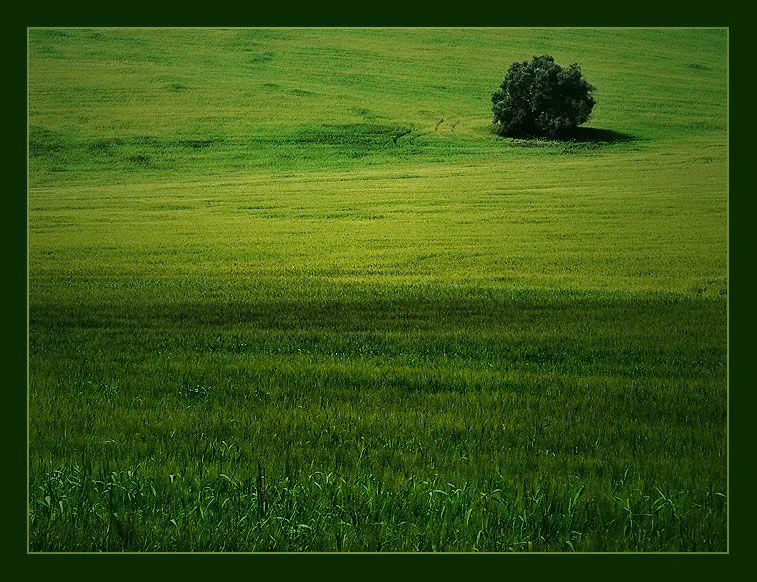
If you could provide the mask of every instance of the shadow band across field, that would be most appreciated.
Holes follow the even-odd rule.
[[[513,325],[564,326],[570,324],[582,325],[665,322],[675,328],[677,323],[693,319],[716,319],[725,324],[726,304],[725,299],[697,298],[663,294],[583,297],[576,295],[523,294],[508,299],[498,295],[424,297],[321,299],[294,301],[290,300],[230,301],[195,301],[120,303],[39,303],[30,306],[30,328],[64,327],[185,328],[226,327],[230,328],[295,330],[300,329],[383,331],[454,329],[467,329]]]
[[[197,302],[124,305],[36,305],[30,310],[31,354],[70,349],[75,336],[96,342],[104,350],[149,351],[152,341],[155,350],[184,350],[190,343],[196,353],[298,354],[305,353],[360,358],[367,355],[377,357],[455,358],[461,361],[507,361],[509,366],[535,366],[540,369],[682,377],[725,374],[727,358],[726,302],[722,299],[690,298],[667,296],[567,298],[526,295],[505,300],[501,297],[448,296],[433,298],[372,299],[246,302]]]

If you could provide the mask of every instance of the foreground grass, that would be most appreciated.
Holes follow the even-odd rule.
[[[67,314],[78,326],[43,311],[33,319],[31,415],[32,419],[32,548],[39,550],[168,550],[245,551],[280,550],[444,551],[503,550],[585,551],[724,550],[726,514],[726,362],[723,300],[656,296],[597,297],[533,294],[495,295],[458,291],[428,296],[419,291],[400,297],[314,303],[247,305],[245,310],[223,304],[139,312],[126,327],[118,312]]]
[[[29,548],[40,551],[727,551],[727,169],[725,35],[723,30],[184,30],[69,30],[29,31]],[[601,93],[585,142],[523,142],[499,139],[491,132],[488,99],[511,62],[550,52],[560,63],[578,62]]]

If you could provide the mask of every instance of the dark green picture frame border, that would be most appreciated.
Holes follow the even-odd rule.
[[[642,2],[621,7],[599,2],[544,5],[465,2],[463,14],[457,14],[461,4],[380,3],[326,6],[320,3],[279,7],[232,3],[203,11],[201,7],[140,2],[111,7],[62,4],[21,7],[6,21],[3,38],[7,59],[4,96],[6,117],[3,159],[5,172],[12,184],[4,189],[9,211],[3,214],[6,258],[4,349],[8,373],[3,388],[8,401],[3,408],[6,450],[3,485],[2,553],[4,569],[34,579],[34,575],[119,578],[144,573],[162,577],[231,575],[247,578],[340,576],[385,578],[393,574],[454,579],[488,576],[501,579],[579,576],[583,579],[648,576],[652,579],[738,579],[740,570],[749,571],[754,512],[750,497],[751,424],[749,414],[756,408],[747,367],[752,346],[750,335],[752,312],[749,289],[752,246],[748,222],[754,217],[753,186],[747,183],[753,148],[749,140],[753,124],[746,110],[749,76],[745,62],[753,52],[753,24],[745,8],[732,8],[713,3],[705,10],[683,3]],[[730,156],[729,224],[730,524],[728,554],[667,554],[491,555],[458,554],[438,555],[376,554],[182,555],[36,555],[27,553],[26,492],[27,273],[26,146],[26,28],[32,26],[559,26],[611,27],[684,26],[728,27],[729,34],[729,124]]]

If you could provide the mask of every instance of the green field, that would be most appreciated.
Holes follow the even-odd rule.
[[[28,33],[29,551],[38,552],[123,551],[500,552],[727,552],[728,542],[728,37],[726,29],[30,29]],[[581,142],[520,141],[498,137],[492,129],[490,99],[511,63],[550,53],[563,66],[577,61],[596,90],[596,107]]]

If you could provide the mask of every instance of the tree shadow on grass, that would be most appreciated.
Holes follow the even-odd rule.
[[[516,147],[547,147],[557,145],[577,145],[592,148],[608,145],[638,141],[639,137],[607,129],[597,128],[578,127],[557,137],[533,136],[502,136],[510,138]]]
[[[555,141],[567,141],[584,143],[607,144],[637,141],[638,138],[629,134],[622,133],[607,129],[583,127],[578,127]]]

